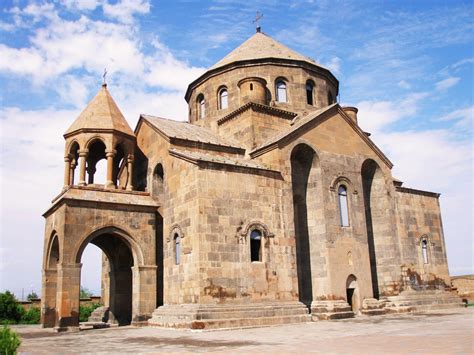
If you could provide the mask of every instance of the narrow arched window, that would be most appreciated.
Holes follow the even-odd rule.
[[[422,248],[422,252],[423,262],[424,264],[428,264],[429,263],[428,254],[428,244],[427,240],[423,240],[421,244]]]
[[[262,250],[261,246],[262,242],[262,234],[258,229],[257,231],[256,229],[251,231],[250,236],[250,245],[251,261],[254,262],[262,261]]]
[[[313,97],[313,93],[314,85],[312,82],[308,80],[306,84],[306,91],[307,103],[308,105],[312,105],[314,104]]]
[[[175,264],[178,265],[180,264],[180,260],[181,238],[178,234],[175,234],[174,239],[174,248],[175,260]]]
[[[332,93],[329,91],[328,94],[328,105],[330,105],[334,103],[334,101]]]
[[[226,88],[224,88],[219,91],[219,109],[227,109],[228,107],[228,92]]]
[[[340,185],[338,189],[339,208],[340,214],[340,220],[341,226],[345,227],[349,226],[348,206],[347,195],[347,190],[345,186],[344,185]]]
[[[197,99],[198,107],[198,115],[200,119],[206,118],[205,117],[205,99],[203,95],[201,94],[200,94]]]
[[[278,102],[287,102],[287,92],[286,83],[282,80],[278,80],[276,83],[276,97]]]

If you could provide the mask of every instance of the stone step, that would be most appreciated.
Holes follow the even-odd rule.
[[[354,318],[354,316],[355,316],[353,311],[340,311],[338,312],[330,312],[322,313],[312,314],[312,319],[313,321],[324,320],[333,320],[350,318]]]
[[[311,320],[306,306],[298,302],[288,302],[280,304],[268,304],[226,305],[167,305],[157,308],[153,313],[152,317],[147,324],[154,326],[177,327],[197,329],[212,329],[216,328],[256,326],[265,325],[282,324],[286,322],[305,322]]]
[[[203,320],[196,320],[191,323],[191,329],[215,329],[238,328],[258,327],[286,324],[310,322],[311,320],[310,315],[304,315],[302,316],[290,316],[268,317],[242,318],[213,319]]]

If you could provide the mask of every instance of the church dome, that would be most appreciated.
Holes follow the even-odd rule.
[[[264,95],[258,94],[258,103],[296,113],[300,113],[322,108],[334,103],[338,93],[339,82],[329,70],[312,59],[301,54],[291,49],[264,33],[258,31],[256,33],[212,66],[203,74],[189,85],[185,97],[189,105],[189,122],[213,128],[217,120],[247,103],[250,96],[257,97],[256,95],[248,95],[249,87],[238,84],[251,77],[259,82],[265,82]]]

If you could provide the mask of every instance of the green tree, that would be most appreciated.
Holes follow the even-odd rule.
[[[27,299],[29,301],[31,301],[33,299],[37,299],[39,298],[36,292],[32,291],[32,292],[28,294]]]
[[[19,304],[15,297],[9,290],[4,293],[0,293],[0,323],[18,323],[21,319],[24,312],[23,308]]]
[[[90,298],[92,296],[92,292],[86,288],[81,286],[80,289],[80,298]]]

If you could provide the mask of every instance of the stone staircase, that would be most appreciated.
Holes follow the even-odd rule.
[[[283,302],[279,303],[259,303],[231,305],[195,305],[191,304],[177,305],[165,305],[160,307],[155,310],[148,324],[152,326],[157,326],[178,328],[201,329],[212,329],[235,328],[256,327],[295,323],[309,322],[311,319],[306,306],[299,302]]]
[[[311,305],[311,313],[313,321],[322,320],[328,320],[350,318],[354,318],[354,313],[351,308],[351,307],[346,301],[342,300],[324,300],[319,301],[313,301]]]
[[[386,302],[385,308],[387,312],[394,313],[421,311],[427,311],[441,309],[457,308],[464,307],[464,304],[459,296],[451,292],[443,290],[427,290],[423,291],[403,291],[399,296],[392,296],[384,298]]]

